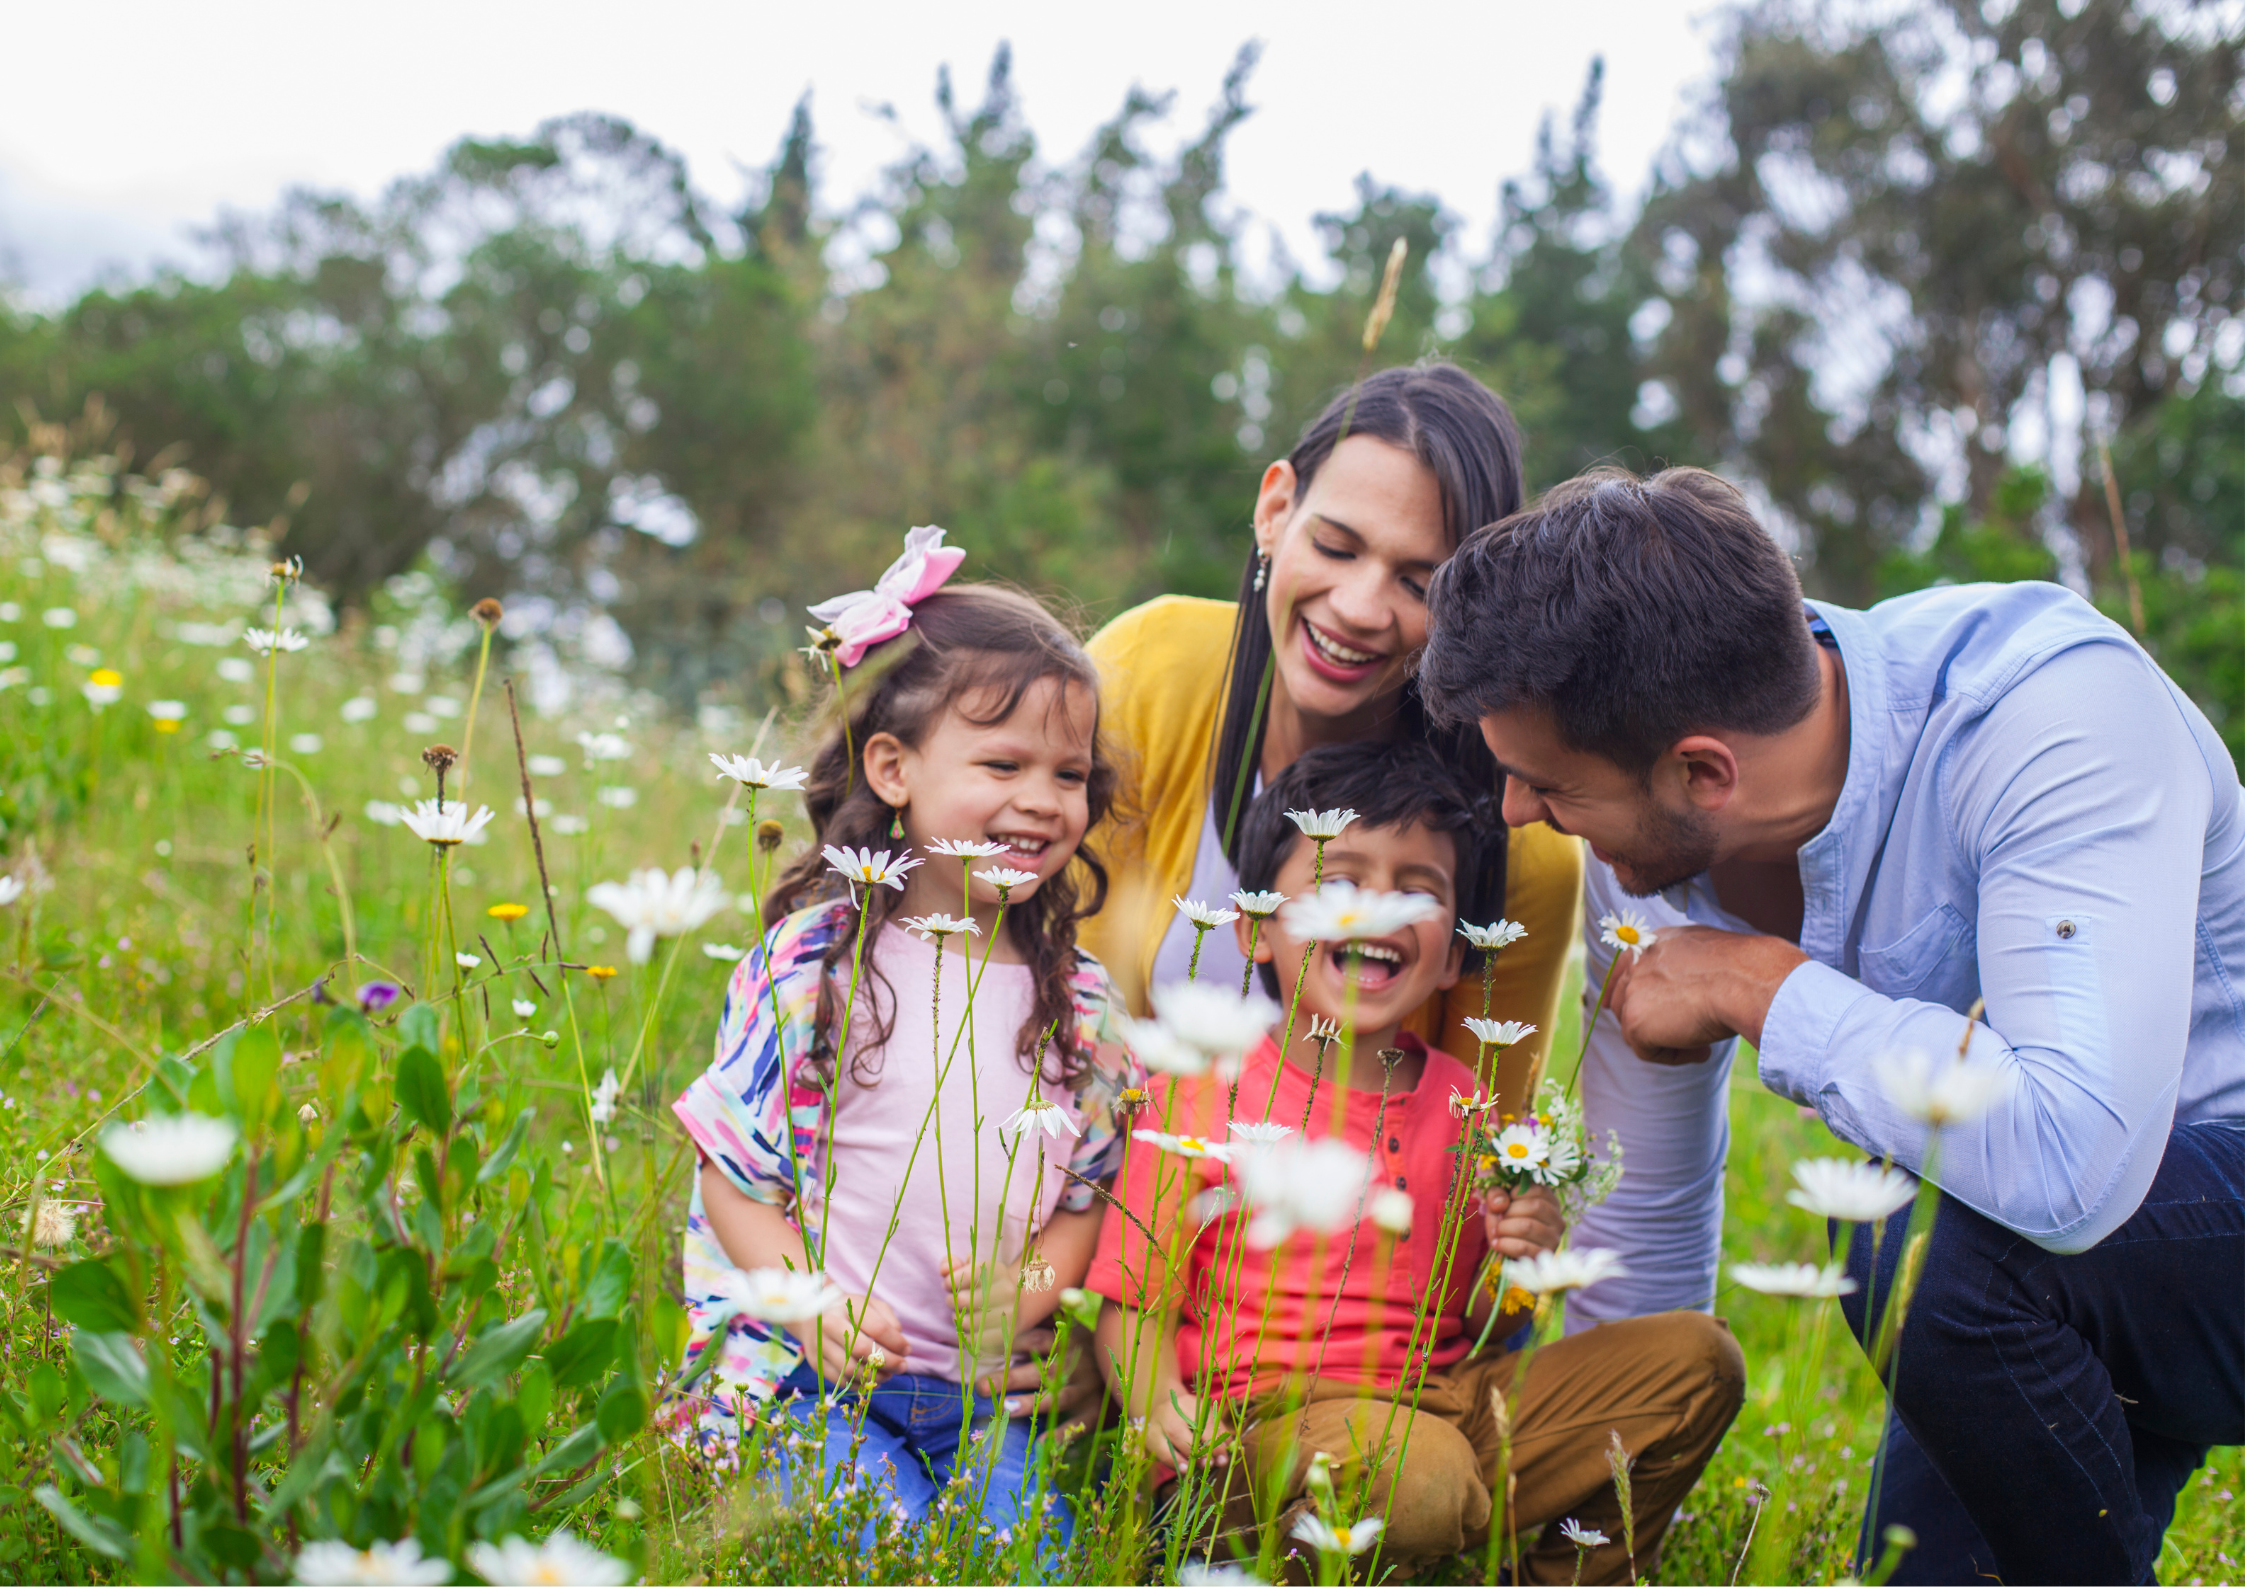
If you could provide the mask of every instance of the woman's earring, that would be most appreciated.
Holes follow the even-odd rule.
[[[1265,589],[1268,579],[1271,562],[1270,554],[1258,549],[1256,567],[1252,584],[1253,590],[1260,592]]]
[[[887,836],[893,841],[904,839],[905,831],[902,823],[900,807],[892,807],[892,818]]]

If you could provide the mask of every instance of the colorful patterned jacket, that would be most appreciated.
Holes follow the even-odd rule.
[[[826,1170],[828,1095],[812,1065],[820,967],[837,938],[853,928],[854,912],[840,901],[798,910],[772,927],[763,946],[742,958],[730,979],[711,1066],[672,1105],[703,1161],[715,1166],[740,1190],[793,1216],[801,1203],[816,1203]],[[683,1247],[683,1286],[690,1327],[680,1377],[692,1387],[674,1409],[693,1418],[703,1451],[723,1459],[737,1442],[741,1418],[751,1418],[805,1358],[792,1334],[726,1311],[717,1288],[730,1264],[706,1219],[697,1176]],[[1120,1162],[1122,1121],[1113,1104],[1124,1088],[1144,1086],[1144,1075],[1121,1043],[1113,1021],[1119,1006],[1104,968],[1090,954],[1079,952],[1072,980],[1079,1045],[1109,1056],[1086,1072],[1075,1095],[1083,1129],[1066,1165],[1072,1176],[1058,1203],[1063,1211],[1088,1211],[1098,1200],[1090,1185],[1111,1181]],[[704,1368],[702,1357],[720,1347],[720,1359]]]

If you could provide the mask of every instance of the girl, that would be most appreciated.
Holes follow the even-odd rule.
[[[732,976],[713,1065],[674,1105],[700,1156],[683,1257],[691,1328],[685,1363],[704,1453],[734,1459],[742,1422],[775,1407],[824,1442],[829,1469],[847,1458],[915,1520],[954,1478],[967,1479],[996,1531],[1017,1524],[1033,1431],[970,1386],[1003,1374],[1021,1331],[1041,1325],[1087,1269],[1099,1225],[1094,1185],[1111,1178],[1119,1151],[1116,1100],[1143,1078],[1109,1032],[1110,988],[1100,964],[1075,947],[1076,924],[1104,901],[1105,872],[1083,838],[1108,811],[1116,777],[1100,748],[1095,673],[1080,645],[1032,599],[995,588],[971,587],[895,602],[889,636],[870,643],[837,618],[838,662],[872,654],[881,665],[855,674],[848,722],[816,756],[805,799],[825,855],[807,855],[782,876],[766,909],[776,924]],[[741,1270],[761,1270],[759,1286],[824,1290],[780,1328],[739,1311],[787,1312],[749,1294]]]

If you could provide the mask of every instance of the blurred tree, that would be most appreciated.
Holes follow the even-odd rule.
[[[1944,487],[1984,518],[2019,431],[2064,432],[2069,401],[2102,433],[2237,366],[2245,202],[2245,28],[2234,8],[2193,0],[2171,5],[2024,0],[1924,3],[1859,15],[1769,0],[1734,14],[1719,87],[1669,157],[1639,225],[1639,252],[1654,265],[1672,315],[1650,362],[1703,451],[1759,478],[1804,540],[1812,583],[1839,596],[1867,595],[1884,552],[1909,538]],[[2082,524],[2100,486],[2089,469],[2072,518]],[[2084,533],[2084,548],[2101,570],[2110,538]]]

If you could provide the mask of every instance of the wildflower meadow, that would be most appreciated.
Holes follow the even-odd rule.
[[[707,1062],[728,974],[766,926],[758,899],[809,841],[793,774],[828,683],[814,656],[689,721],[592,666],[540,665],[497,606],[411,573],[344,615],[257,534],[228,526],[200,480],[176,469],[147,475],[54,429],[0,465],[0,1391],[0,1577],[45,1581],[832,1581],[1380,1579],[1377,1520],[1322,1489],[1299,1525],[1213,1559],[1195,1543],[1190,1498],[1158,1505],[1126,1420],[1095,1402],[1064,1436],[1042,1440],[1031,1483],[1073,1499],[1074,1540],[990,1530],[972,1504],[944,1504],[908,1531],[843,1487],[777,1487],[765,1433],[715,1462],[678,1434],[687,1325],[677,1256],[696,1159],[668,1104]],[[1845,1580],[1880,1441],[1884,1398],[1837,1312],[1824,1217],[1909,1224],[1908,1193],[1755,1080],[1745,1056],[1732,1081],[1724,1288],[1715,1301],[1747,1357],[1747,1404],[1670,1532],[1659,1581]],[[1594,984],[1558,1033],[1536,1141],[1509,1119],[1476,1123],[1477,1175],[1592,1197],[1615,1167],[1578,1153],[1567,1083]],[[2186,1492],[2159,1568],[2162,1581],[2230,1581],[2245,1550],[2245,1464],[2219,1450]],[[1599,1253],[1562,1251],[1509,1277],[1540,1300],[1531,1341],[1557,1337],[1567,1288],[1594,1281]],[[743,1283],[738,1305],[780,1323],[824,1309],[814,1274]],[[1280,1184],[1260,1216],[1320,1217],[1278,1142],[1242,1180]],[[1047,1125],[1035,1096],[982,1108],[1017,1151],[1044,1151]],[[1236,993],[1207,987],[1208,1007],[1146,1030],[1151,1048],[1242,1013]],[[1054,1376],[1088,1335],[1097,1300],[1060,1296]],[[1494,1580],[1503,1536],[1419,1579]],[[1475,1030],[1490,1047],[1519,1039],[1508,1010],[1485,1008]],[[1359,902],[1326,890],[1313,899],[1346,937]],[[1971,1098],[1925,1098],[1930,1120]]]

